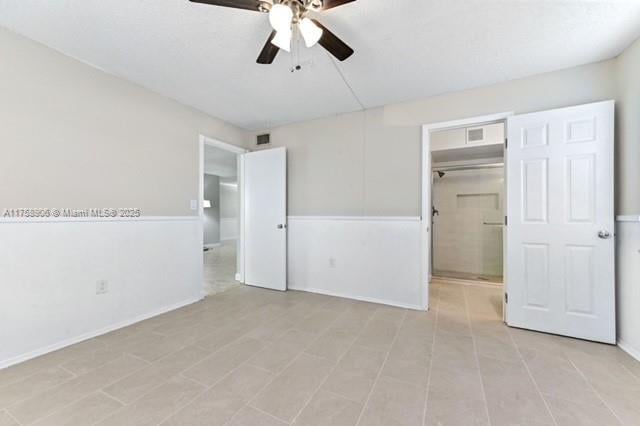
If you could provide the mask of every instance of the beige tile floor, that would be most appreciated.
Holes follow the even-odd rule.
[[[230,425],[234,426],[289,425],[593,425],[640,424],[640,364],[615,347],[508,328],[501,323],[501,294],[497,289],[434,283],[431,293],[432,311],[424,313],[299,292],[281,293],[241,286],[208,298],[204,301],[10,368],[0,371],[0,425]]]
[[[204,252],[204,272],[205,290],[206,294],[211,295],[223,292],[240,285],[235,279],[236,272],[237,268],[236,263],[236,241],[223,241],[219,247],[214,247]]]
[[[443,279],[465,280],[474,281],[481,283],[493,284],[500,285],[503,283],[503,276],[483,274],[467,273],[463,272],[451,271],[447,271],[433,270],[433,277],[436,278],[437,277]]]

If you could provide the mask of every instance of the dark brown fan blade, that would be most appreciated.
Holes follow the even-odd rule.
[[[278,47],[271,43],[276,34],[275,29],[270,35],[265,45],[259,55],[256,63],[263,64],[271,64],[274,60],[277,54],[280,49]]]
[[[354,52],[354,50],[341,40],[334,34],[325,27],[319,22],[313,18],[313,22],[320,27],[323,31],[322,37],[320,38],[319,43],[322,46],[330,53],[339,60],[343,61],[350,57]]]
[[[323,0],[323,5],[321,10],[326,10],[341,6],[352,2],[356,0]]]
[[[211,5],[242,9],[256,11],[260,11],[260,5],[261,1],[257,0],[190,0],[191,2]]]

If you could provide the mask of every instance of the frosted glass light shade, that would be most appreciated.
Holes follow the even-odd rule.
[[[303,18],[299,25],[300,31],[304,39],[306,46],[309,48],[315,45],[319,41],[323,34],[323,30],[315,24],[312,20],[308,18]]]
[[[279,48],[284,50],[290,53],[291,47],[292,32],[291,29],[286,29],[284,30],[277,31],[275,36],[271,42],[273,44]]]
[[[275,30],[279,32],[291,27],[291,23],[293,18],[293,13],[292,9],[288,6],[280,4],[273,5],[269,14],[269,20],[271,25]]]

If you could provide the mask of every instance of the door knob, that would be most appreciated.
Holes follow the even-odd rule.
[[[598,237],[602,239],[607,239],[611,237],[611,235],[609,231],[602,230],[598,232]]]
[[[283,224],[282,224],[278,224],[277,227],[277,229],[283,229],[287,226]]]

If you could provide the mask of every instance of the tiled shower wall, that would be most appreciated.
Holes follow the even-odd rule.
[[[452,272],[482,276],[501,276],[503,269],[503,230],[501,225],[503,221],[504,191],[504,172],[503,168],[449,171],[441,178],[434,174],[433,193],[433,204],[440,214],[434,217],[433,245],[434,251],[434,273],[438,274]]]

